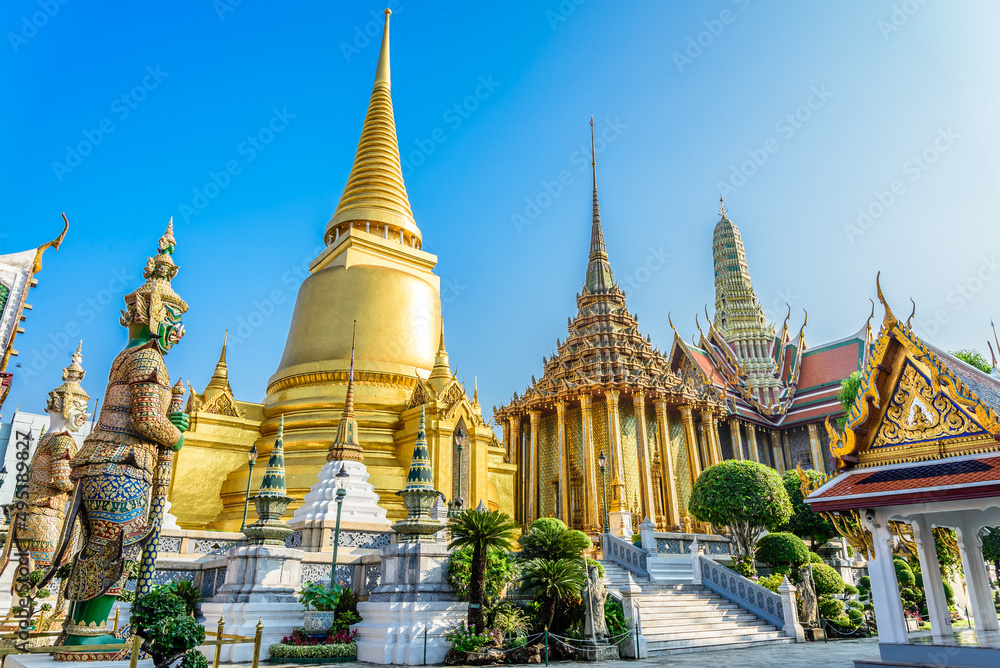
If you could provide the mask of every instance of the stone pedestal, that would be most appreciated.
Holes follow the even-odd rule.
[[[592,661],[596,662],[605,661],[616,661],[620,659],[619,649],[617,645],[600,644],[593,645],[589,644],[585,644],[578,649],[579,659],[583,661]]]
[[[436,542],[396,543],[381,549],[381,583],[372,592],[368,601],[359,603],[357,609],[363,621],[351,628],[358,630],[358,660],[371,663],[413,665],[424,664],[424,649],[426,636],[426,663],[431,664],[440,663],[451,646],[444,636],[450,629],[466,620],[469,604],[459,601],[447,580],[447,567],[449,552],[446,545]]]
[[[608,515],[609,525],[612,535],[621,537],[631,543],[632,536],[634,532],[632,524],[632,514],[627,511],[611,511]]]
[[[268,545],[251,545],[231,550],[227,557],[229,561],[225,578],[226,583],[210,602],[203,603],[201,607],[206,628],[214,630],[221,615],[225,620],[225,633],[253,638],[258,620],[264,620],[261,647],[261,659],[269,658],[267,647],[303,624],[303,608],[294,595],[301,582],[301,563],[304,553],[298,550]],[[252,658],[253,644],[223,645],[221,660],[225,662],[249,662]],[[215,647],[203,648],[210,661]]]

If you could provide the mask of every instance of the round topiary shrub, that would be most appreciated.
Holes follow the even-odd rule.
[[[845,594],[852,596],[858,595],[860,592],[859,588],[853,585],[849,584],[845,584]]]
[[[852,609],[861,610],[863,609],[863,605],[860,601],[854,600],[848,600],[846,603],[848,609]]]
[[[821,564],[825,563],[821,556],[814,552],[810,551],[808,553],[808,559],[809,563],[817,564]]]
[[[757,542],[755,555],[757,560],[770,566],[795,566],[808,562],[808,549],[804,541],[794,534],[783,532],[777,532],[765,535]]]
[[[844,602],[838,599],[832,598],[821,598],[818,603],[819,612],[821,616],[827,619],[834,619],[840,616],[844,613]]]
[[[864,617],[863,612],[859,609],[851,607],[847,609],[847,616],[851,621],[854,626],[859,626],[862,624]]]
[[[837,570],[825,564],[812,565],[812,572],[817,595],[821,597],[841,594],[846,586],[841,576]]]
[[[862,591],[870,591],[871,587],[871,583],[870,576],[866,575],[859,578],[859,589]]]
[[[916,583],[915,576],[912,569],[907,561],[900,557],[893,557],[893,562],[896,573],[898,584],[901,589],[909,587],[913,587]]]

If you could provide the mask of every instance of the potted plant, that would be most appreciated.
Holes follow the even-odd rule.
[[[322,583],[309,581],[302,586],[300,593],[299,601],[305,608],[303,627],[306,633],[314,635],[327,634],[334,623],[336,607],[342,592],[340,585],[333,583],[329,588]]]

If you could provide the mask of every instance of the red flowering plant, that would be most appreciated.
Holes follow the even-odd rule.
[[[358,641],[358,634],[357,630],[350,630],[345,628],[336,631],[332,631],[325,641],[328,644],[347,644]]]

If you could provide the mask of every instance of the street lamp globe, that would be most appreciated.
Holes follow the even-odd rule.
[[[255,444],[253,445],[247,454],[249,464],[252,466],[254,465],[258,456],[258,451]]]
[[[339,500],[346,496],[346,491],[350,476],[343,465],[335,476],[335,482],[337,490],[336,493]]]
[[[603,471],[606,467],[607,459],[603,450],[598,457],[598,462],[599,466]]]

